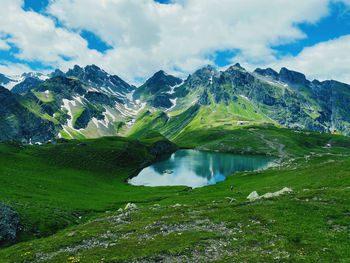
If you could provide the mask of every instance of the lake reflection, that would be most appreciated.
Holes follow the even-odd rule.
[[[268,168],[272,163],[273,159],[261,156],[243,155],[237,155],[221,153],[207,152],[192,150],[180,150],[171,155],[171,156],[168,160],[162,161],[145,168],[135,177],[129,180],[129,183],[134,185],[157,186],[173,186],[182,185],[192,187],[201,187],[225,180],[225,176],[226,176],[238,171],[250,171]]]

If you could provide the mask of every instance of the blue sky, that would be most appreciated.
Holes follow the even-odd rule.
[[[331,78],[350,83],[350,0],[309,0],[281,1],[255,0],[248,1],[238,0],[223,0],[219,2],[212,0],[62,0],[1,0],[0,8],[0,73],[16,74],[26,71],[36,71],[49,72],[57,68],[66,70],[76,64],[83,66],[90,64],[96,64],[111,73],[116,74],[131,82],[141,81],[160,69],[182,77],[207,64],[222,68],[238,62],[249,70],[259,67],[272,67],[277,70],[283,66],[305,73],[308,78],[326,79]]]

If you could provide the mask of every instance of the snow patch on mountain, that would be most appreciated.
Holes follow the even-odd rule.
[[[177,104],[177,99],[179,98],[174,98],[176,99],[170,99],[171,103],[173,104],[167,111],[167,112],[171,111],[175,108]]]
[[[70,118],[68,119],[67,120],[67,126],[72,129],[74,129],[73,126],[73,117],[74,119],[72,108],[76,106],[76,100],[73,100],[63,99],[63,105],[61,107],[62,110],[66,110]]]
[[[168,92],[166,93],[170,94],[170,95],[175,93],[175,89],[178,87],[182,86],[184,83],[184,81],[181,82],[181,83],[170,87],[171,90]]]

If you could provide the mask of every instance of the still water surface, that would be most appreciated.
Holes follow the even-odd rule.
[[[129,183],[134,185],[155,186],[175,186],[182,185],[192,187],[201,187],[219,182],[225,180],[226,176],[239,171],[251,171],[269,168],[273,163],[273,159],[268,157],[248,155],[236,155],[223,153],[207,152],[192,150],[179,150],[171,155],[169,159],[155,163],[152,165],[143,169],[137,176],[129,180]]]

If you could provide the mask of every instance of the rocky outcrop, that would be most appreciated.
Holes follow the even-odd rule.
[[[207,91],[205,90],[200,96],[198,102],[199,104],[204,105],[209,105],[210,103]]]
[[[152,100],[151,99],[150,103],[153,107],[160,108],[169,108],[173,106],[173,104],[170,100],[170,96],[167,94],[161,94],[157,96]]]
[[[15,211],[10,207],[1,203],[0,204],[0,245],[6,243],[10,242],[11,243],[15,242],[17,237],[17,234],[20,230],[21,229],[19,216],[17,212]]]
[[[116,102],[122,103],[124,102],[116,97],[112,97],[106,94],[99,92],[90,91],[85,94],[85,99],[87,99],[90,103],[94,103],[103,105],[107,105],[113,108]]]
[[[16,93],[24,93],[30,90],[37,88],[40,84],[44,82],[44,81],[37,78],[29,77],[28,76],[25,80],[18,84],[14,86],[11,90],[11,92]]]

